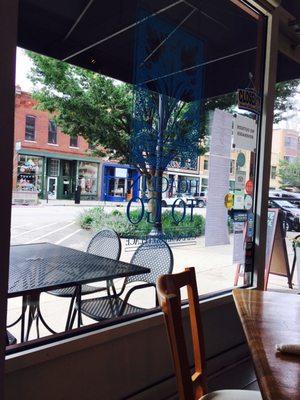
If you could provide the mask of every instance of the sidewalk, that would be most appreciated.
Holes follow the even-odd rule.
[[[116,207],[125,207],[127,206],[127,202],[114,202],[91,200],[81,200],[80,204],[75,204],[74,200],[49,200],[48,202],[45,200],[39,200],[39,204],[34,206],[35,207],[44,206],[48,207],[55,206],[62,206],[83,207],[89,207],[102,206],[115,208]],[[30,206],[25,206],[28,207],[32,207]]]

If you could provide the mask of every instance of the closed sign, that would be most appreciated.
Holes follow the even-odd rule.
[[[258,114],[260,114],[261,102],[260,97],[254,90],[250,89],[239,89],[237,93],[238,95],[238,105],[239,109],[241,109],[249,111]]]

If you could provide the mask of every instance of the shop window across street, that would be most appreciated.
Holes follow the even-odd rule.
[[[78,146],[78,136],[71,136],[70,139],[70,147],[72,147],[77,148]]]
[[[26,117],[25,124],[25,140],[31,141],[35,141],[36,135],[35,129],[36,119],[34,116],[27,115]]]
[[[51,144],[57,144],[57,128],[56,124],[53,120],[49,120],[48,137],[48,143]]]

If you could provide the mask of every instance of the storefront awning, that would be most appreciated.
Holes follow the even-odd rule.
[[[102,161],[98,158],[92,157],[86,157],[78,155],[74,155],[59,153],[52,153],[50,152],[31,149],[19,149],[17,153],[22,155],[39,156],[51,158],[68,160],[83,161],[99,163]]]
[[[59,0],[46,1],[34,0],[22,0],[20,4],[18,46],[74,64],[129,83],[134,82],[133,69],[136,27],[139,23],[138,12],[141,6],[148,12],[170,21],[175,27],[192,8],[198,9],[184,24],[187,32],[205,42],[205,78],[209,85],[205,85],[203,97],[207,98],[236,91],[240,87],[247,85],[249,72],[254,71],[257,42],[256,38],[257,20],[244,12],[228,0],[220,0],[216,2],[209,0],[172,1],[168,0],[135,0],[127,1],[117,0],[105,1]],[[299,65],[286,58],[280,52],[277,82],[300,77]],[[283,5],[289,6],[290,2],[286,0]]]

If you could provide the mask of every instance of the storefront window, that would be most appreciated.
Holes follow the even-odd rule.
[[[139,193],[139,188],[144,187],[143,182],[144,178],[139,179],[138,172],[135,168],[129,168],[124,165],[117,166],[105,165],[103,171],[103,192],[102,199],[106,201],[128,201],[137,196],[142,195],[142,193]]]
[[[49,162],[49,175],[52,176],[59,176],[59,174],[60,160],[56,159],[50,159]]]
[[[33,157],[25,155],[19,155],[18,167],[17,176],[17,189],[23,191],[36,191],[41,192],[42,183],[43,157]]]
[[[109,195],[112,196],[117,196],[124,197],[125,195],[125,179],[123,178],[111,178],[109,181]]]
[[[79,162],[78,171],[78,176],[79,184],[81,187],[81,194],[86,194],[86,195],[90,194],[95,195],[97,194],[97,190],[98,168],[98,164],[96,163],[85,162],[81,161],[83,162]]]

